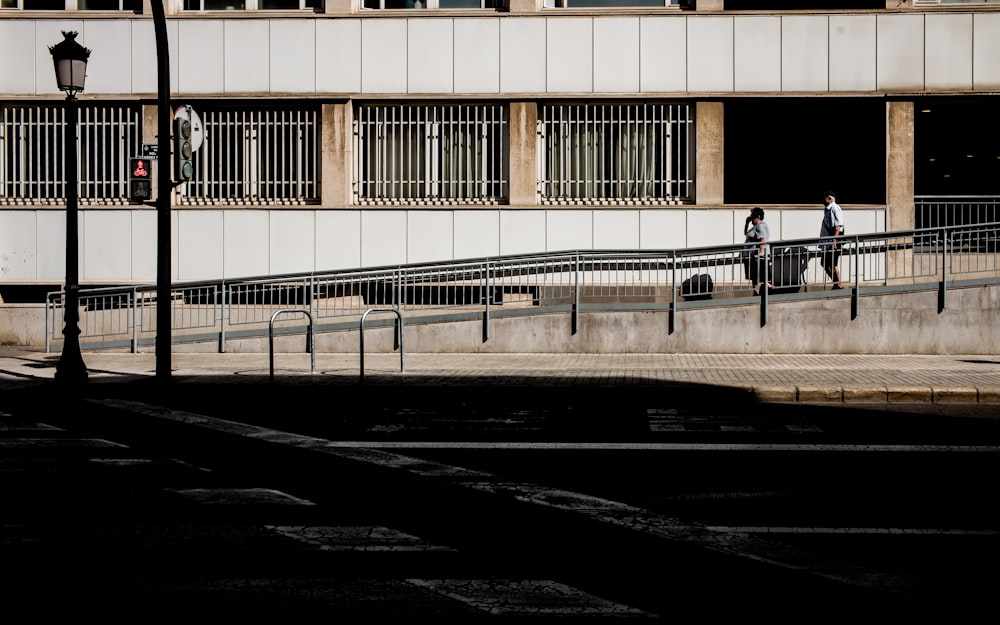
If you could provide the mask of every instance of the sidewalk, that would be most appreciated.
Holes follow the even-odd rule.
[[[365,354],[363,375],[360,354],[298,354],[275,354],[273,366],[267,353],[171,353],[171,388],[202,384],[231,386],[253,384],[312,386],[493,387],[690,388],[705,392],[706,387],[728,390],[763,402],[870,403],[1000,404],[1000,356],[958,355],[688,354],[582,354],[396,353]],[[90,387],[156,381],[156,354],[87,353],[83,353]],[[53,379],[60,354],[9,348],[0,349],[0,388],[13,388],[43,384]]]

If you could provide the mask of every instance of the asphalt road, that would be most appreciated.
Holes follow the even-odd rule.
[[[427,618],[440,621],[648,619],[754,616],[785,620],[870,617],[949,617],[989,610],[1000,575],[987,566],[999,556],[996,473],[1000,449],[1000,421],[970,405],[967,413],[929,414],[925,408],[765,404],[707,409],[702,404],[630,389],[568,390],[517,388],[367,389],[247,388],[238,397],[203,384],[196,393],[93,392],[76,399],[44,387],[3,395],[5,500],[1,542],[6,603],[33,618],[83,616],[144,622],[185,618]]]

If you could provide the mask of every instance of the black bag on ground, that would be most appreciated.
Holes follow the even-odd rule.
[[[702,273],[690,277],[682,282],[681,289],[681,296],[687,301],[694,301],[711,299],[714,286],[713,280],[710,274]]]
[[[771,276],[772,292],[787,293],[799,292],[805,283],[804,277],[808,265],[809,255],[807,248],[800,246],[791,246],[793,247],[776,248],[772,250],[773,270]]]

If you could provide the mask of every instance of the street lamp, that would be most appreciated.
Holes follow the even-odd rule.
[[[66,278],[64,312],[63,347],[55,374],[55,380],[61,383],[72,384],[85,382],[89,376],[81,353],[79,339],[78,227],[77,152],[78,101],[74,95],[84,88],[87,63],[91,51],[74,41],[78,33],[62,31],[65,40],[49,48],[52,55],[58,88],[66,93],[66,103],[67,119],[65,137],[66,203]]]

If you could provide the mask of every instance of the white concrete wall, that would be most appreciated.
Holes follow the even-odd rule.
[[[172,278],[176,281],[257,276],[540,252],[605,249],[669,249],[724,245],[743,241],[744,208],[685,209],[676,207],[660,209],[580,208],[569,209],[395,210],[319,210],[173,209],[172,214]],[[155,210],[88,210],[80,211],[80,283],[154,282],[156,278],[158,236]],[[65,218],[63,210],[0,210],[0,281],[7,283],[61,282],[65,277]],[[765,210],[774,240],[818,237],[823,209],[804,207]],[[849,234],[885,232],[885,209],[844,207]]]
[[[1000,88],[1000,13],[948,11],[830,15],[791,15],[537,16],[429,17],[376,19],[316,17],[269,19],[167,19],[173,97],[233,94],[429,94],[707,94],[749,92],[802,93],[960,91],[992,91]],[[62,40],[61,30],[79,31],[78,42],[92,49],[88,72],[87,95],[146,94],[156,93],[156,56],[151,19],[0,19],[0,59],[18,58],[19,63],[0,63],[0,95],[58,95],[48,47]]]

